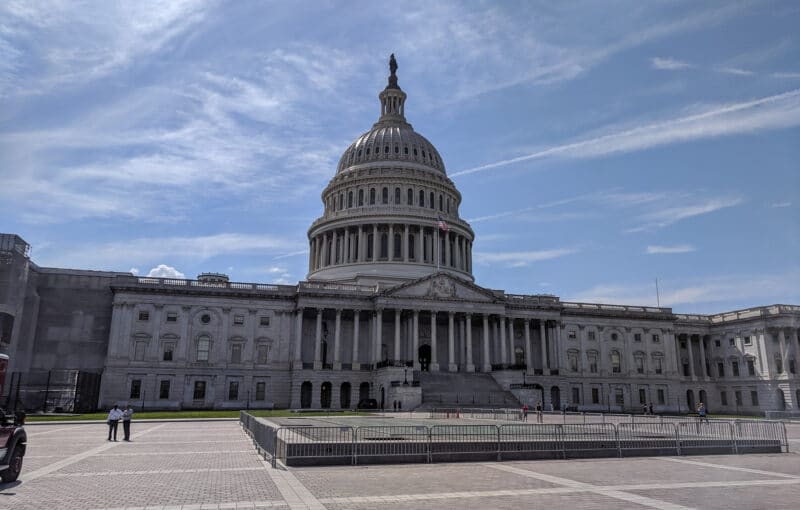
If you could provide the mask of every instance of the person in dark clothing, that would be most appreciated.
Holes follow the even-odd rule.
[[[134,412],[131,406],[129,405],[122,414],[122,418],[124,437],[124,441],[130,441],[130,428],[132,416]]]

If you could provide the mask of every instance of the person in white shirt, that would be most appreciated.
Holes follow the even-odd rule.
[[[130,405],[128,405],[125,410],[122,414],[122,418],[124,437],[124,441],[130,441],[130,425],[132,416],[134,411]]]
[[[123,412],[119,409],[118,405],[114,405],[110,411],[108,417],[108,424],[109,428],[108,441],[112,441],[112,431],[113,433],[113,441],[117,441],[117,431],[119,420],[123,417]]]

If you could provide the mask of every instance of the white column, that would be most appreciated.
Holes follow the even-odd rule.
[[[507,352],[506,329],[506,317],[502,316],[499,319],[500,338],[501,358],[501,364],[507,364]]]
[[[483,322],[483,363],[482,372],[487,373],[491,371],[490,349],[489,342],[489,334],[488,315],[484,313],[482,318]]]
[[[388,240],[388,248],[387,259],[392,262],[394,255],[394,225],[389,223]]]
[[[379,239],[378,226],[376,223],[373,227],[373,254],[372,263],[378,260]]]
[[[396,362],[401,359],[401,350],[400,346],[401,340],[401,309],[395,309],[394,312],[395,316],[394,347],[394,361]]]
[[[455,363],[455,359],[454,316],[454,312],[448,312],[448,354],[449,362],[448,369],[451,373],[457,371],[457,366]]]
[[[333,370],[341,370],[340,350],[341,340],[341,319],[342,309],[336,309],[335,323],[334,340],[334,351]]]
[[[473,362],[472,343],[472,315],[467,313],[465,322],[466,350],[466,372],[475,372],[475,367]]]
[[[352,359],[351,361],[352,365],[352,370],[360,370],[359,351],[360,321],[360,310],[356,309],[354,312],[354,327],[353,336]]]
[[[436,311],[431,311],[431,358],[430,367],[429,367],[431,371],[438,371],[439,367],[437,353],[438,349],[437,345],[436,322]]]
[[[516,363],[515,352],[515,341],[514,322],[514,318],[510,317],[508,322],[509,334],[508,340],[509,346],[508,363],[512,365]]]
[[[303,308],[298,308],[296,312],[296,319],[295,342],[294,362],[295,368],[302,368],[302,337],[303,315]]]
[[[366,249],[365,236],[364,232],[363,225],[359,225],[358,230],[358,239],[357,262],[363,262],[366,258]]]
[[[419,370],[419,358],[418,354],[419,350],[419,310],[413,310],[413,320],[412,325],[413,337],[413,353],[412,351],[413,369],[415,370]]]
[[[322,330],[322,309],[316,309],[316,318],[315,341],[314,367],[317,371],[322,368],[321,350]]]
[[[549,366],[547,352],[547,344],[545,324],[545,320],[540,320],[539,322],[541,350],[542,365],[542,369],[543,375],[548,375]]]
[[[693,357],[692,335],[688,333],[687,338],[687,345],[689,356],[689,367],[690,369],[689,374],[693,381],[696,377],[695,375],[694,356]]]
[[[445,241],[445,260],[443,265],[446,267],[450,267],[450,231],[446,231],[443,238]]]
[[[530,320],[526,318],[524,320],[524,330],[526,370],[531,372],[532,376],[533,367],[531,347],[530,328]]]
[[[405,223],[403,231],[403,244],[401,252],[403,257],[403,262],[408,262],[409,258],[409,225]]]
[[[381,361],[382,349],[382,309],[377,309],[375,317],[375,334],[374,363],[376,364]]]
[[[561,342],[561,325],[558,321],[554,323],[555,337],[555,343],[556,347],[555,350],[557,357],[557,366],[559,369],[559,373],[562,374],[565,372],[566,365],[564,355],[565,355],[565,351]]]
[[[785,332],[783,327],[778,328],[778,336],[780,348],[781,360],[782,365],[784,374],[789,374],[789,368],[788,353]]]

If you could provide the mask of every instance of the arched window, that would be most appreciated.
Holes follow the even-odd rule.
[[[380,237],[380,258],[384,259],[388,257],[388,234],[382,233]]]
[[[359,207],[364,205],[364,191],[363,189],[359,189],[358,194],[358,205]]]
[[[344,193],[340,193],[339,195],[339,199],[338,210],[340,210],[344,209]]]
[[[413,205],[413,191],[410,187],[407,191],[407,205]]]
[[[394,148],[394,152],[395,154],[399,154],[399,146],[395,145]]]
[[[395,188],[394,199],[394,203],[396,204],[400,204],[401,200],[401,191],[399,187],[397,188]]]
[[[425,192],[422,190],[420,190],[419,193],[419,205],[420,207],[424,207],[425,205]]]
[[[390,150],[389,146],[387,145],[386,144],[384,151],[385,154],[389,154]]]
[[[409,150],[407,146],[404,146],[404,154],[407,155],[409,154]]]
[[[446,212],[449,213],[450,213],[450,200],[449,196],[446,200]]]
[[[375,188],[371,188],[370,190],[369,201],[369,205],[375,205],[376,197],[376,192]]]
[[[443,197],[441,193],[439,196],[439,211],[443,211],[444,210],[443,203]]]
[[[415,235],[413,234],[409,234],[408,239],[408,249],[409,259],[415,260],[413,259],[417,258],[415,256]]]
[[[387,187],[384,187],[382,190],[382,203],[384,204],[388,204],[389,196],[389,191]]]
[[[348,208],[352,208],[353,206],[353,193],[354,192],[350,191],[348,193]]]
[[[393,259],[399,259],[402,255],[402,239],[399,233],[394,233]]]
[[[301,408],[311,408],[312,394],[313,387],[311,381],[304,381],[301,386]]]
[[[612,351],[610,357],[611,357],[611,361],[612,373],[620,373],[621,369],[620,354],[616,351]]]
[[[435,195],[433,191],[431,191],[429,197],[429,205],[431,209],[435,209]]]

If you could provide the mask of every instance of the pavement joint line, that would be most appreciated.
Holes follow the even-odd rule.
[[[483,464],[484,466],[552,483],[569,487],[586,489],[592,492],[609,497],[661,510],[688,510],[690,507],[674,504],[664,501],[640,495],[612,489],[606,489],[602,487],[561,477],[554,476],[536,472],[501,464]]]
[[[270,463],[264,460],[260,460],[265,468],[268,475],[279,491],[291,510],[326,510],[325,506],[291,473],[288,470],[272,468]]]
[[[36,479],[54,472],[92,456],[96,454],[118,446],[121,442],[110,442],[94,448],[66,458],[38,469],[24,475],[23,482],[28,483]],[[167,424],[160,424],[133,435],[133,439],[141,436],[166,425]]]
[[[143,452],[121,453],[114,453],[98,454],[97,457],[108,457],[131,456],[143,456],[166,455],[193,455],[212,454],[216,455],[225,454],[243,454],[241,453],[256,454],[252,449],[247,449],[245,450],[219,450],[197,451],[178,451],[166,452],[162,451],[154,452]],[[26,458],[37,458],[58,457],[56,456],[34,456],[32,457],[26,456]]]
[[[84,428],[90,425],[81,425],[77,427],[60,427],[54,430],[50,430],[43,432],[35,432],[26,434],[29,437],[38,437],[44,435],[51,434],[57,432],[63,431],[69,428],[70,432],[79,428]]]
[[[687,464],[720,469],[738,471],[755,474],[759,474],[783,478],[800,479],[798,476],[784,473],[775,472],[735,466],[731,466],[685,459],[669,458],[662,458],[658,460]]]
[[[259,466],[251,467],[217,468],[174,469],[154,470],[109,471],[69,473],[52,473],[44,476],[52,478],[79,477],[104,476],[131,475],[173,474],[194,473],[208,473],[223,472],[246,471],[255,471],[263,469]]]

